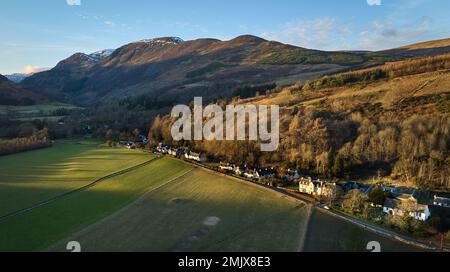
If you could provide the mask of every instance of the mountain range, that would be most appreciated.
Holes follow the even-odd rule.
[[[107,101],[117,101],[139,97],[168,104],[191,101],[193,96],[202,96],[207,100],[232,96],[235,90],[243,86],[273,83],[282,86],[308,79],[312,79],[320,75],[360,68],[370,67],[392,61],[418,56],[433,55],[450,52],[450,39],[423,43],[380,52],[358,51],[347,51],[331,52],[307,49],[264,39],[255,36],[245,35],[228,41],[213,39],[200,39],[187,41],[174,37],[167,37],[143,40],[127,44],[115,50],[105,50],[91,54],[77,53],[58,63],[53,69],[35,74],[26,78],[20,83],[21,87],[44,95],[56,100],[86,106],[93,105]]]
[[[32,105],[37,103],[41,103],[49,100],[45,96],[37,92],[31,91],[26,89],[11,81],[6,77],[0,74],[0,105],[8,105],[15,106]]]

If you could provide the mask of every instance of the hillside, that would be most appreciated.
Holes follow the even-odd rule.
[[[450,189],[450,69],[450,57],[445,55],[386,64],[382,67],[323,77],[313,81],[289,86],[280,91],[252,98],[238,100],[234,103],[243,104],[279,105],[281,109],[280,146],[276,153],[260,153],[259,144],[242,142],[193,142],[194,147],[222,160],[253,165],[266,166],[275,164],[298,169],[304,174],[317,175],[328,178],[340,178],[371,179],[375,176],[381,176],[403,185],[446,190]],[[149,138],[155,142],[162,141],[176,145],[171,139],[160,135],[170,135],[167,131],[172,119],[165,117],[156,121],[151,128]],[[335,86],[322,83],[348,75],[355,76],[353,80]],[[386,73],[384,77],[372,76]]]
[[[95,59],[83,53],[78,53],[61,62],[52,70],[37,74],[24,80],[23,85],[64,100],[81,104],[94,104],[101,99],[113,99],[137,96],[144,94],[155,99],[169,103],[189,101],[194,95],[202,95],[206,98],[229,97],[234,87],[246,84],[258,84],[283,80],[291,83],[304,79],[309,79],[321,74],[334,72],[345,69],[354,64],[359,64],[364,60],[354,53],[338,53],[309,50],[266,40],[253,36],[241,36],[228,41],[222,41],[214,39],[202,39],[187,41],[170,37],[139,41],[122,46],[103,58]],[[280,61],[284,54],[291,51],[297,55],[296,61]]]
[[[410,45],[408,45],[398,48],[379,52],[380,55],[388,55],[392,56],[392,55],[400,57],[413,57],[424,56],[437,55],[446,53],[450,53],[450,39],[442,39],[440,40],[428,41]]]
[[[10,81],[4,76],[0,75],[0,105],[23,106],[28,105],[32,105],[47,100],[44,96],[35,92],[25,89],[14,83]]]
[[[334,73],[340,71],[382,64],[386,62],[415,56],[432,55],[450,51],[447,40],[424,43],[380,52],[327,52],[302,48],[267,40],[255,36],[245,35],[228,41],[222,41],[215,39],[202,39],[187,41],[172,37],[142,40],[125,45],[115,50],[105,50],[91,54],[77,53],[62,61],[54,68],[49,71],[39,73],[25,79],[21,84],[26,88],[41,92],[58,100],[84,105],[94,105],[100,101],[116,101],[126,99],[122,104],[126,104],[127,108],[134,108],[137,100],[152,100],[142,107],[148,108],[156,108],[177,103],[190,101],[194,95],[201,95],[207,100],[224,97],[231,97],[235,88],[250,84],[256,85],[275,82],[279,85],[285,85],[308,79],[312,79],[319,75]]]

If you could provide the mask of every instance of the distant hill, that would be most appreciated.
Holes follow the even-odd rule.
[[[306,49],[267,40],[254,36],[246,35],[227,41],[222,41],[215,39],[202,39],[187,41],[172,37],[143,40],[124,45],[100,59],[95,59],[86,54],[78,53],[61,62],[52,70],[29,77],[22,82],[22,86],[41,91],[56,98],[69,102],[89,105],[105,99],[114,100],[145,95],[160,101],[172,101],[185,102],[191,100],[194,95],[201,95],[206,98],[231,97],[234,88],[247,84],[260,84],[280,81],[284,84],[312,78],[321,74],[341,71],[353,65],[362,63],[366,60],[357,54],[340,52],[325,52]],[[291,60],[291,54],[295,55]]]
[[[11,81],[16,83],[20,83],[22,81],[26,78],[31,76],[37,73],[49,70],[49,68],[39,68],[41,69],[36,69],[38,70],[32,73],[26,73],[28,74],[22,73],[17,73],[6,75],[4,76],[7,78]]]
[[[389,62],[417,56],[434,55],[450,51],[446,41],[436,41],[377,52],[330,52],[307,49],[272,41],[249,35],[244,35],[228,41],[213,39],[202,39],[187,41],[174,37],[167,37],[143,40],[127,44],[115,50],[106,50],[91,54],[77,53],[62,61],[53,69],[29,77],[22,82],[22,86],[40,92],[62,101],[87,106],[107,101],[124,104],[130,109],[139,104],[147,109],[155,105],[159,107],[192,100],[193,96],[202,96],[207,100],[225,97],[231,98],[237,89],[247,85],[258,85],[272,83],[279,85],[287,85],[307,79],[312,79],[320,75],[379,65]]]
[[[49,101],[44,95],[36,93],[36,92],[25,89],[18,85],[10,81],[4,76],[0,74],[0,105],[22,106],[27,105],[33,105],[45,101]]]
[[[30,75],[19,73],[13,73],[15,74],[6,75],[6,78],[13,82],[18,83],[19,83],[24,79],[29,76],[30,76]]]

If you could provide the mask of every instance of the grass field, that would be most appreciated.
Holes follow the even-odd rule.
[[[380,243],[382,252],[405,252],[424,251],[420,249],[376,234],[355,225],[314,210],[311,216],[305,243],[304,251],[309,252],[364,252],[368,243],[372,241],[376,241]]]
[[[67,104],[61,103],[52,103],[50,104],[42,104],[26,106],[10,106],[0,105],[0,115],[5,115],[14,116],[13,120],[14,119],[24,121],[39,119],[40,120],[52,121],[56,121],[62,118],[64,116],[53,116],[54,111],[62,109],[70,110],[81,109],[79,107]]]
[[[104,149],[93,146],[66,143],[58,144],[51,148],[44,149],[0,157],[0,216],[28,207],[57,195],[83,186],[103,176],[144,162],[151,159],[150,155],[138,152],[119,149]]]
[[[156,160],[150,164],[125,174],[108,179],[90,188],[71,195],[45,206],[39,207],[27,213],[18,215],[0,222],[0,251],[31,251],[42,250],[61,239],[90,225],[115,212],[135,200],[144,193],[190,170],[190,166],[178,161],[164,160]]]
[[[199,169],[196,169],[186,175],[163,187],[147,194],[137,202],[111,217],[61,242],[50,250],[65,251],[66,241],[75,240],[81,243],[84,251],[273,251],[296,251],[301,248],[306,228],[308,208],[296,201],[288,199],[274,192]]]
[[[178,160],[167,158],[155,158],[145,165],[139,165],[153,158],[149,155],[133,151],[102,148],[96,145],[83,145],[65,142],[52,148],[8,156],[0,158],[0,251],[65,251],[67,241],[77,240],[81,243],[83,251],[298,251],[364,251],[368,241],[381,241],[384,250],[412,250],[409,247],[368,232],[355,226],[317,212],[299,202],[271,190],[194,167]],[[1,215],[27,207],[84,186],[96,179],[136,165],[141,166],[104,180],[92,186],[57,199],[45,205],[35,207],[29,211],[1,219]]]

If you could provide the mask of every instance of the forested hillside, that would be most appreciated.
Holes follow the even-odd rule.
[[[388,178],[401,184],[423,188],[450,189],[450,161],[449,157],[450,133],[450,55],[433,56],[392,63],[369,69],[322,77],[315,80],[290,86],[278,92],[269,92],[265,95],[247,99],[233,99],[232,104],[276,104],[281,106],[281,144],[279,150],[273,153],[263,153],[259,151],[259,144],[254,142],[197,142],[189,143],[199,150],[203,150],[212,157],[236,163],[247,163],[251,165],[266,166],[278,164],[291,168],[296,168],[305,173],[331,178],[370,178],[378,176]],[[151,127],[149,135],[153,143],[164,142],[177,145],[184,144],[171,141],[170,130],[171,118],[165,116],[156,119]],[[223,105],[230,101],[219,101]]]

